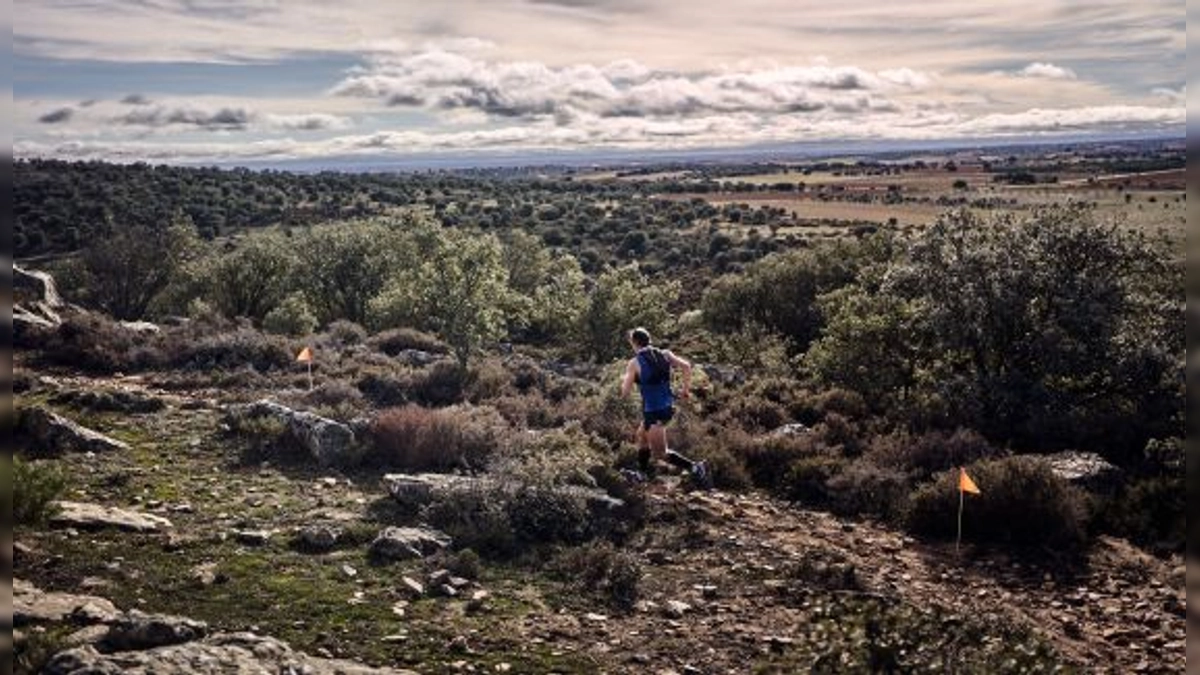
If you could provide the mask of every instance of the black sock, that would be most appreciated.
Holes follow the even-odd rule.
[[[651,467],[651,452],[649,448],[640,448],[638,452],[638,462],[640,470],[644,472],[649,472]]]
[[[666,458],[668,462],[675,466],[689,470],[693,470],[694,462],[684,457],[678,453],[672,450],[666,450]]]

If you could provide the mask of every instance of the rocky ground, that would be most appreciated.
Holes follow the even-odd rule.
[[[1018,559],[988,550],[919,541],[869,522],[851,522],[754,494],[689,491],[672,478],[645,488],[645,525],[617,547],[592,545],[575,552],[538,552],[496,565],[446,551],[383,561],[369,553],[380,532],[392,525],[410,525],[377,474],[340,472],[300,458],[262,457],[232,439],[222,430],[223,408],[237,397],[223,390],[185,388],[147,376],[104,379],[41,375],[18,403],[46,406],[125,445],[81,447],[51,458],[68,472],[67,508],[47,527],[16,529],[14,622],[18,672],[46,664],[59,672],[222,672],[222,664],[238,664],[239,672],[609,672],[613,673],[968,672],[1183,672],[1185,662],[1186,602],[1183,562],[1154,558],[1118,540],[1100,538],[1085,560],[1065,561],[1042,555]],[[122,412],[80,404],[79,392],[120,391],[131,400],[156,402]],[[612,570],[619,564],[640,572],[636,597],[625,595]]]

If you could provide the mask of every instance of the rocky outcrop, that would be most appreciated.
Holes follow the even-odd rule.
[[[109,629],[97,646],[107,652],[143,650],[190,642],[204,637],[208,632],[207,624],[182,617],[149,614],[136,610],[131,610],[109,622]]]
[[[412,527],[388,527],[381,532],[371,544],[370,553],[373,558],[384,560],[401,560],[424,557],[438,552],[448,547],[451,542],[451,538],[441,532],[424,528]]]
[[[290,433],[322,466],[343,466],[355,464],[362,454],[354,432],[349,426],[306,411],[297,411],[269,400],[261,400],[244,406],[238,406],[230,411],[230,416],[241,416],[245,418],[275,418],[285,423]]]
[[[80,425],[58,414],[41,407],[31,407],[19,410],[18,434],[24,436],[36,450],[50,453],[73,452],[90,452],[101,453],[128,450],[127,444]]]
[[[57,592],[44,591],[21,579],[13,579],[13,624],[18,628],[33,624],[62,622],[69,619],[77,623],[95,624],[115,620],[120,612],[109,600],[100,597]]]
[[[19,265],[13,265],[13,291],[14,295],[13,318],[14,335],[18,339],[31,329],[56,329],[62,322],[61,312],[69,307],[58,293],[53,278],[47,273],[23,268]]]
[[[1122,476],[1120,468],[1108,462],[1097,453],[1073,451],[1066,451],[1042,457],[1055,475],[1072,484],[1091,491],[1110,491],[1119,487]]]
[[[276,639],[245,632],[219,634],[185,643],[136,651],[121,651],[107,654],[90,645],[61,652],[53,657],[43,671],[47,675],[93,675],[111,673],[138,675],[224,675],[230,673],[264,673],[319,675],[416,675],[412,671],[389,668],[375,668],[349,661],[314,657],[294,650],[286,643]]]
[[[172,527],[172,523],[164,517],[95,504],[64,501],[59,501],[54,503],[58,511],[51,519],[51,525],[89,529],[114,528],[133,532],[152,533],[161,531]]]

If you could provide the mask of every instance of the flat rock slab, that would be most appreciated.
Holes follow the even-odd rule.
[[[21,579],[13,579],[13,624],[18,627],[38,623],[61,622],[69,618],[85,623],[103,623],[114,620],[120,613],[111,601],[101,597],[44,591]]]
[[[252,633],[230,633],[216,635],[187,643],[136,651],[126,651],[104,654],[91,645],[60,652],[53,657],[42,672],[48,675],[93,675],[103,673],[122,673],[134,675],[188,675],[267,674],[302,673],[306,675],[418,675],[413,671],[388,668],[374,668],[350,661],[314,657],[294,650],[287,644],[274,638],[259,636]]]
[[[114,528],[127,531],[151,533],[174,527],[168,519],[158,516],[90,503],[60,501],[56,503],[60,512],[51,518],[51,525],[89,529]]]

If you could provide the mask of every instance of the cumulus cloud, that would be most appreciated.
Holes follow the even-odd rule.
[[[563,124],[583,113],[607,117],[694,117],[720,113],[786,114],[817,111],[828,108],[847,113],[861,110],[894,108],[887,98],[893,92],[918,90],[929,85],[932,76],[908,68],[874,72],[862,68],[821,64],[809,66],[768,66],[752,69],[694,72],[661,70],[627,59],[600,66],[585,64],[557,67],[533,61],[491,61],[438,49],[376,57],[367,67],[356,70],[330,90],[334,96],[374,98],[393,106],[423,108],[431,110],[474,110],[496,118],[556,119]]]
[[[204,110],[193,108],[169,108],[162,105],[151,108],[140,108],[114,118],[114,122],[125,125],[156,128],[173,126],[192,127],[210,131],[235,131],[247,129],[253,117],[247,110],[238,108],[222,108],[215,110]]]
[[[150,104],[150,100],[145,95],[133,93],[135,94],[128,94],[120,100],[120,103],[128,105],[146,105]]]
[[[1074,80],[1077,76],[1071,69],[1044,62],[1035,62],[1028,65],[1017,73],[1023,77],[1065,80]]]
[[[60,124],[68,121],[74,116],[74,110],[68,107],[64,107],[46,113],[38,117],[38,122],[45,124]]]

